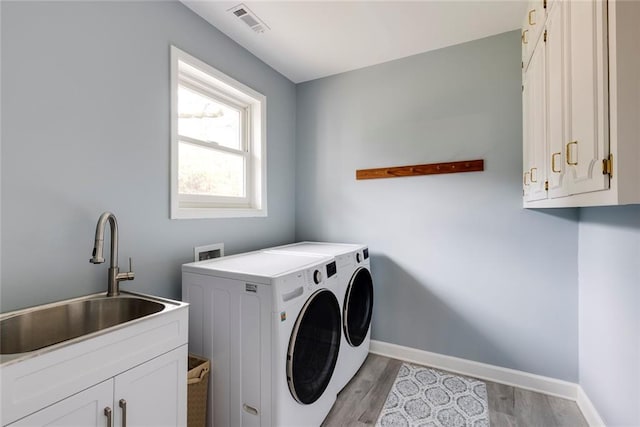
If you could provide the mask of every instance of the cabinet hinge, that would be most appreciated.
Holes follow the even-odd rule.
[[[547,30],[545,30],[543,36],[543,40],[546,44],[547,40]]]
[[[611,153],[608,158],[604,159],[603,160],[602,166],[603,174],[607,174],[611,177],[613,177],[613,156]]]
[[[547,9],[547,0],[543,0],[543,8],[546,9]]]
[[[545,181],[544,186],[544,190],[547,191],[549,190],[549,182],[547,181]]]

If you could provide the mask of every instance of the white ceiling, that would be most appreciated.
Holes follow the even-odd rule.
[[[393,0],[381,1],[268,1],[264,0],[224,1],[180,0],[188,7],[266,63],[295,83],[311,80],[493,35],[519,28],[526,9],[526,0],[499,0],[397,1]],[[240,3],[244,4],[270,28],[262,33],[256,33],[229,10]]]

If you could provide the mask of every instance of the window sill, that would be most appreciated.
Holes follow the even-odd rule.
[[[226,218],[238,218],[261,217],[267,217],[267,212],[266,208],[262,209],[246,208],[177,208],[171,212],[170,219],[203,219]]]

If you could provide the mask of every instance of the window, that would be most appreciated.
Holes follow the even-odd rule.
[[[171,50],[171,126],[171,218],[204,218],[266,216],[266,97],[172,45]]]

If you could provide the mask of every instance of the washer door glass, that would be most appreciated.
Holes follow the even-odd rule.
[[[344,312],[343,316],[345,337],[347,341],[351,346],[356,347],[360,345],[365,339],[369,329],[371,320],[373,304],[373,286],[371,274],[367,268],[360,267],[353,275],[346,292],[344,304]]]
[[[289,345],[287,356],[287,380],[291,393],[295,400],[303,404],[311,404],[320,398],[328,385],[333,374],[339,352],[341,328],[340,310],[338,301],[333,293],[325,288],[314,293],[303,306],[294,326]]]

